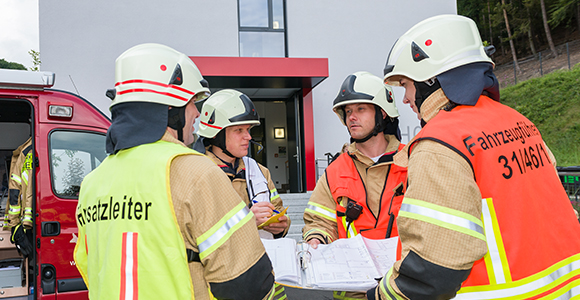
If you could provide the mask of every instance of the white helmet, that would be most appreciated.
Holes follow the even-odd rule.
[[[402,75],[418,82],[427,81],[440,74],[460,66],[478,62],[488,62],[494,64],[489,55],[493,54],[493,46],[484,47],[477,27],[474,21],[466,17],[457,15],[439,15],[422,21],[411,28],[396,41],[388,56],[384,72],[386,84],[399,85],[398,81]]]
[[[135,46],[127,50],[117,58],[115,72],[115,90],[106,92],[113,100],[111,107],[119,103],[132,102],[149,102],[163,104],[175,107],[183,107],[197,94],[197,101],[207,98],[210,93],[207,82],[191,59],[182,53],[164,45],[152,43],[148,43]]]
[[[204,101],[201,111],[200,122],[198,134],[203,137],[208,138],[214,138],[223,129],[230,126],[247,124],[256,125],[260,125],[259,116],[254,105],[248,96],[238,91],[230,89],[226,89],[216,92]]]
[[[368,72],[363,71],[359,71],[348,76],[344,81],[338,94],[333,103],[333,110],[338,116],[342,123],[346,126],[343,106],[356,103],[364,103],[375,104],[384,110],[391,118],[395,118],[399,116],[397,108],[394,101],[394,95],[391,87],[384,84],[380,78]]]

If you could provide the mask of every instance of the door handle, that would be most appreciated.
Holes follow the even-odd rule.
[[[42,222],[41,225],[41,234],[43,237],[50,236],[58,236],[60,233],[60,223],[56,221],[51,221],[47,222]]]

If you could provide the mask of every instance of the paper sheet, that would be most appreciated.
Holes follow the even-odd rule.
[[[279,218],[285,215],[285,214],[288,209],[288,207],[285,208],[285,209],[278,214],[274,214],[266,221],[258,226],[258,229],[261,229],[266,226],[270,224],[279,222]]]

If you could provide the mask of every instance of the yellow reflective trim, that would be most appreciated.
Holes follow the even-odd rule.
[[[484,256],[484,261],[486,268],[488,276],[488,281],[489,279],[490,284],[494,285],[498,283],[497,282],[493,268],[493,265],[490,254],[489,253],[489,249],[488,247],[488,251]]]
[[[405,299],[396,293],[389,283],[390,279],[392,275],[393,267],[391,267],[387,273],[382,279],[379,285],[381,291],[384,296],[389,297],[389,295],[391,295],[397,300],[405,300]],[[387,288],[384,287],[387,286]],[[388,288],[388,293],[387,291]]]
[[[279,193],[278,194],[277,189],[273,188],[275,189],[270,190],[270,201],[275,200],[275,199],[280,198]]]
[[[305,207],[305,212],[309,212],[314,214],[325,218],[332,221],[336,222],[336,211],[333,209],[328,208],[316,203],[310,202],[308,202],[306,209]]]
[[[511,272],[509,269],[509,265],[507,260],[507,256],[504,245],[496,214],[492,198],[485,198],[488,204],[490,215],[491,213],[492,221],[493,231],[496,243],[499,251],[500,257],[502,264],[506,282],[512,282]]]
[[[10,178],[15,181],[19,184],[21,184],[21,178],[15,174],[11,174]]]
[[[455,231],[486,241],[485,236],[476,232],[472,230],[469,230],[463,227],[444,222],[437,219],[418,214],[408,212],[400,210],[399,217],[404,217],[421,221],[435,225]]]
[[[231,235],[252,218],[253,213],[247,209],[245,203],[241,202],[231,210],[207,231],[196,239],[196,242],[200,251],[200,259],[203,259],[209,255],[225,242]],[[209,247],[202,247],[202,244],[210,238],[216,239],[209,244]],[[223,228],[224,228],[226,232],[225,235],[218,231]],[[238,221],[234,220],[238,216],[242,218]]]
[[[569,279],[574,277],[580,275],[580,253],[558,262],[544,270],[533,275],[519,280],[503,284],[464,287],[458,292],[457,299],[473,299],[474,295],[469,294],[481,292],[491,292],[490,294],[496,297],[480,297],[477,299],[497,299],[497,298],[514,300],[526,298],[539,295],[550,290]],[[563,275],[543,286],[538,287],[538,281],[548,278],[560,269],[567,266],[574,267],[575,264],[576,269]],[[552,293],[564,293],[570,290],[574,287],[580,285],[580,279],[576,279],[575,281],[571,282]],[[509,289],[519,289],[529,289],[529,292],[508,296],[505,295]],[[549,297],[540,299],[553,299],[556,297]],[[527,285],[530,287],[525,287]]]
[[[424,201],[406,197],[403,199],[403,203],[421,206],[452,215],[465,219],[474,223],[482,227],[483,227],[483,222],[478,218],[470,214],[457,210],[442,206]]]
[[[347,234],[347,238],[350,238],[356,236],[358,233],[353,222],[352,221],[349,227],[348,224],[346,221],[346,217],[340,217],[342,225]],[[347,227],[348,225],[348,229],[347,231]]]
[[[319,232],[323,234],[323,236],[327,237],[329,240],[330,241],[332,242],[333,239],[329,233],[321,229],[315,228],[313,229],[312,229],[303,234],[303,238],[306,238],[311,234],[315,232]]]

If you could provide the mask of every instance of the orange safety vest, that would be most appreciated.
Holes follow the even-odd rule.
[[[390,164],[380,201],[378,216],[376,218],[367,206],[368,201],[365,186],[361,177],[357,170],[353,160],[348,153],[342,153],[326,170],[326,176],[331,194],[336,203],[338,234],[339,238],[350,238],[360,233],[365,237],[373,239],[383,239],[388,238],[386,235],[390,217],[388,211],[392,201],[391,211],[394,215],[392,229],[390,237],[398,236],[398,232],[395,220],[398,214],[403,198],[403,193],[400,193],[393,197],[395,190],[399,185],[404,186],[407,176],[407,169],[398,166],[394,164]],[[346,197],[351,200],[362,206],[363,210],[359,217],[350,224],[347,224],[345,213],[346,211],[346,203],[341,204],[341,197]],[[401,150],[404,146],[402,143],[397,150]]]
[[[418,134],[415,141],[428,140],[439,142],[461,155],[472,167],[475,179],[482,196],[482,218],[483,228],[478,229],[485,237],[488,247],[488,253],[474,265],[469,276],[458,293],[456,299],[523,299],[547,297],[551,299],[562,296],[567,299],[580,293],[580,225],[574,214],[570,201],[549,158],[546,147],[536,126],[518,112],[485,96],[481,96],[475,106],[459,106],[450,111],[441,111]]]

